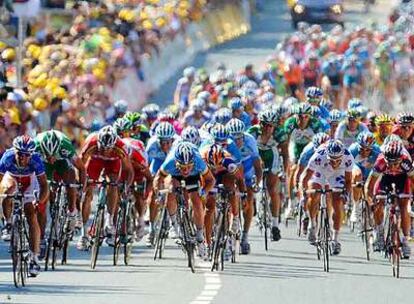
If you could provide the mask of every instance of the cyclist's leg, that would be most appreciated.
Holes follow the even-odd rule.
[[[118,187],[110,185],[107,189],[107,205],[109,216],[108,223],[107,221],[107,226],[114,227],[115,225],[115,215],[117,208],[119,204],[119,194]],[[120,178],[121,168],[121,161],[120,160],[116,161],[105,161],[105,173],[108,177],[111,182],[118,182]]]
[[[10,174],[6,173],[3,177],[3,178],[0,185],[1,193],[4,194],[13,194],[16,190],[16,186],[17,186],[15,181],[11,176]],[[3,199],[2,203],[2,207],[3,213],[6,223],[6,229],[8,229],[9,230],[12,218],[12,200],[10,199]],[[7,232],[7,237],[6,234],[2,235],[3,238],[9,240],[10,236],[9,231],[4,231]]]
[[[353,207],[351,215],[351,221],[355,223],[358,219],[359,202],[361,198],[363,189],[360,187],[353,187],[352,189],[352,193]],[[356,184],[362,181],[363,178],[361,170],[356,166],[355,165],[352,171],[352,184]]]
[[[237,228],[237,230],[239,230],[240,226],[239,203],[238,199],[235,193],[236,187],[235,185],[236,179],[234,175],[229,174],[225,174],[222,179],[223,184],[226,189],[233,193],[229,198],[229,202],[231,207],[229,222],[233,223],[232,228],[232,230]],[[219,181],[219,178],[217,176],[216,183],[220,182]],[[234,232],[238,232],[239,231],[234,231]]]
[[[24,210],[26,218],[28,223],[29,229],[29,245],[30,249],[34,255],[34,256],[38,256],[40,252],[40,238],[41,240],[40,231],[40,227],[37,219],[35,207],[32,202],[33,201],[27,201],[24,205]]]
[[[211,246],[211,242],[213,227],[214,218],[215,210],[215,199],[214,195],[208,195],[207,198],[205,215],[204,220],[205,230],[206,242],[208,246]]]
[[[65,184],[75,184],[76,182],[76,173],[74,167],[69,164],[67,160],[62,160],[64,161],[59,162],[59,169],[57,169],[57,173],[61,176],[62,180]],[[69,211],[71,214],[75,214],[76,210],[77,190],[77,188],[73,187],[66,187],[66,189],[68,197],[68,207]]]
[[[318,193],[314,193],[309,196],[307,202],[307,208],[309,215],[308,238],[309,242],[314,243],[316,239],[317,219],[319,208],[320,199],[321,195]],[[323,185],[322,181],[313,178],[309,181],[308,186],[308,190],[317,189],[322,189]]]

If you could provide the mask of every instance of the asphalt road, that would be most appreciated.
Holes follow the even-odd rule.
[[[212,273],[208,270],[208,264],[198,261],[195,275],[188,270],[183,254],[172,241],[167,242],[166,259],[155,262],[152,257],[152,250],[146,248],[143,243],[135,244],[133,251],[133,258],[130,266],[112,266],[111,248],[103,247],[96,271],[89,269],[89,253],[76,251],[73,243],[70,249],[68,265],[58,267],[56,271],[42,272],[38,278],[29,280],[29,286],[19,291],[13,287],[10,260],[5,243],[0,242],[0,303],[115,303],[161,303],[182,304],[236,303],[240,304],[261,303],[341,303],[411,303],[411,292],[414,281],[414,266],[411,260],[402,262],[401,279],[397,280],[392,278],[391,267],[383,257],[376,254],[370,262],[366,262],[362,245],[357,236],[349,233],[346,227],[340,239],[343,250],[341,255],[331,259],[331,273],[323,273],[321,262],[316,259],[315,249],[309,245],[306,240],[297,238],[292,224],[289,228],[283,228],[282,233],[283,239],[277,243],[271,243],[270,250],[265,252],[262,238],[257,229],[253,229],[250,238],[253,252],[247,256],[239,256],[238,263],[226,265],[224,272]],[[194,65],[212,67],[218,61],[223,61],[231,68],[237,70],[248,61],[259,66],[272,51],[277,41],[291,30],[289,16],[283,2],[279,1],[267,1],[265,13],[254,15],[252,33],[199,55],[195,58]],[[360,3],[352,2],[347,5],[347,25],[360,23],[374,17],[382,21],[390,5],[388,1],[383,0],[371,14],[363,14]],[[162,91],[154,96],[154,100],[162,104],[170,100],[179,73],[163,87]]]

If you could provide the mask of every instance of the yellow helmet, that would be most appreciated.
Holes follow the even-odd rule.
[[[43,111],[48,107],[48,103],[47,100],[41,97],[37,97],[34,101],[33,104],[34,108],[38,111]]]
[[[66,90],[65,89],[61,87],[58,87],[53,90],[53,92],[52,97],[54,98],[65,99],[67,96]]]
[[[383,124],[392,124],[394,121],[392,117],[385,113],[381,113],[383,114],[378,115],[375,120],[376,124],[380,125]]]

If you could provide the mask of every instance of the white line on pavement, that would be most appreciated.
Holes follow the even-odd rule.
[[[201,262],[199,266],[204,272],[205,281],[203,290],[199,296],[189,304],[210,304],[214,299],[214,298],[218,293],[221,287],[221,282],[220,278],[219,273],[210,271],[210,263],[206,262]]]

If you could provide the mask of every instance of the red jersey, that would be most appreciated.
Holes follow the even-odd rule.
[[[91,133],[86,139],[84,144],[82,148],[81,155],[84,155],[88,151],[92,151],[91,158],[94,159],[99,159],[107,161],[119,160],[125,158],[127,155],[127,149],[126,145],[121,138],[118,137],[113,148],[109,152],[104,155],[102,151],[98,147],[98,133]]]
[[[412,158],[414,157],[414,132],[412,133],[408,140],[405,140],[401,138],[405,147]],[[399,125],[394,125],[393,128],[392,133],[401,137],[401,126]]]
[[[136,139],[130,138],[124,138],[123,141],[126,145],[128,154],[130,159],[131,160],[138,163],[143,166],[148,166],[148,161],[145,152],[145,147],[142,141]]]
[[[399,166],[394,168],[390,167],[385,159],[384,155],[381,153],[378,157],[374,165],[373,172],[375,176],[381,175],[379,174],[395,176],[397,175],[406,174],[409,176],[414,176],[414,170],[412,162],[409,156],[405,154],[403,154],[401,158],[402,160]]]

